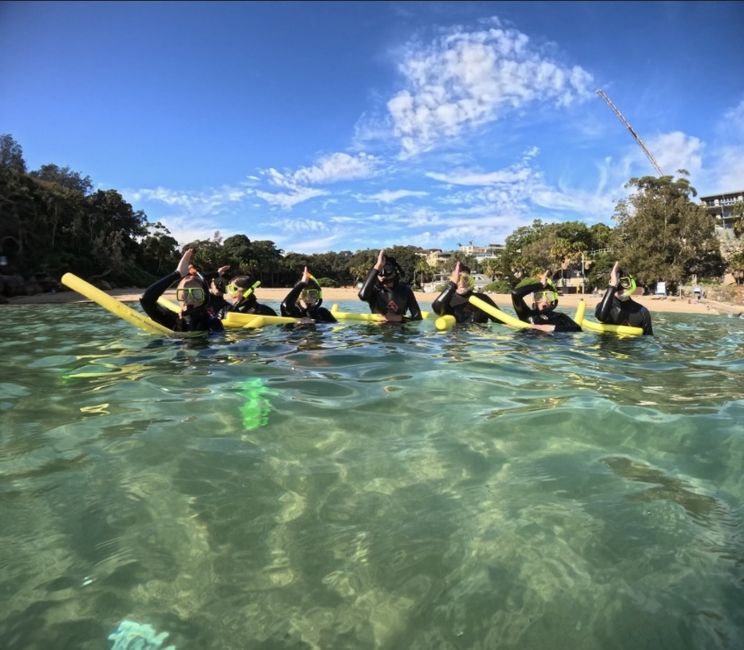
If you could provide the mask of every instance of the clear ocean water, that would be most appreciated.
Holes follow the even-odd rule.
[[[205,342],[165,340],[144,334],[94,305],[0,307],[2,364],[0,370],[0,645],[4,650],[146,648],[109,637],[125,620],[151,627],[154,647],[186,649],[305,648],[340,649],[704,649],[744,648],[744,319],[654,313],[655,337],[627,339],[589,334],[540,336],[495,326],[437,333],[431,322],[384,327],[354,322],[299,329],[268,327]]]

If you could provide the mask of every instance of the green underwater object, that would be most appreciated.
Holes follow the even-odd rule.
[[[109,635],[108,639],[114,642],[111,650],[176,650],[174,645],[163,646],[165,639],[169,636],[168,632],[157,633],[155,629],[149,624],[141,624],[134,621],[126,620],[122,620],[114,632]]]
[[[256,429],[267,424],[270,407],[268,400],[266,396],[268,391],[261,378],[254,378],[246,380],[240,384],[240,394],[246,399],[240,408],[244,429],[249,430]]]

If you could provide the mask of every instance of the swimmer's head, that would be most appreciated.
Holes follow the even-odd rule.
[[[176,290],[176,297],[183,307],[195,307],[205,303],[207,294],[205,286],[203,282],[198,276],[193,275],[189,275],[181,279]]]

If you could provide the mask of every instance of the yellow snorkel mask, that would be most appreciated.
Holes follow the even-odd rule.
[[[620,278],[618,282],[618,287],[622,289],[627,295],[631,295],[636,291],[637,285],[635,278],[631,274]]]
[[[533,302],[538,303],[544,300],[550,303],[552,309],[558,305],[558,294],[551,279],[547,279],[544,289],[533,292]]]
[[[316,279],[312,274],[308,274],[309,278],[308,284],[302,291],[299,297],[308,304],[312,303],[314,305],[322,303],[322,290]]]

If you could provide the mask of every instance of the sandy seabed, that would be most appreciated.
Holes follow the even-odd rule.
[[[671,312],[701,314],[744,314],[744,306],[736,304],[718,302],[704,299],[699,302],[686,298],[655,296],[643,296],[633,298],[653,312]],[[66,291],[62,292],[37,294],[29,296],[19,296],[8,299],[8,305],[29,304],[61,304],[90,301],[76,292]],[[356,288],[324,288],[323,292],[324,304],[329,307],[336,302],[348,302],[359,301]],[[588,310],[593,310],[603,294],[567,294],[560,297],[558,309],[572,310],[576,308],[580,299],[585,299]],[[260,288],[257,292],[259,301],[279,304],[284,298],[291,288]],[[108,294],[126,302],[138,301],[144,290],[136,288],[126,288],[109,291]],[[432,303],[438,294],[416,292],[416,298],[424,310]],[[511,307],[511,298],[509,294],[489,294],[499,307]],[[175,300],[175,291],[171,290],[165,293],[166,297]]]

